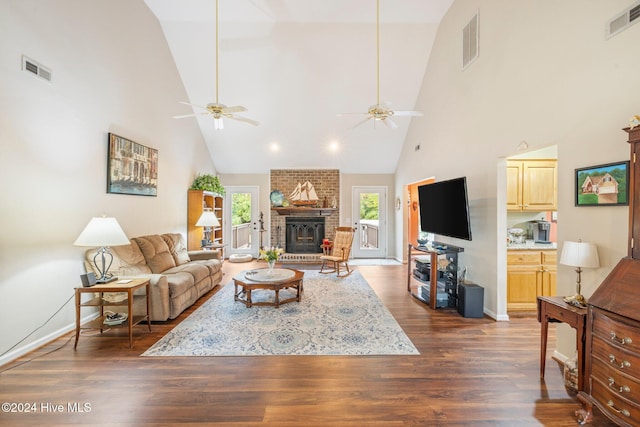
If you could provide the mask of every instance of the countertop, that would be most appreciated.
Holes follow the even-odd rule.
[[[553,242],[549,244],[540,243],[536,243],[508,244],[507,247],[508,250],[557,250],[557,242]]]

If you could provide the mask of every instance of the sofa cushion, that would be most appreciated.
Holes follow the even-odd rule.
[[[153,273],[161,273],[171,268],[177,266],[167,244],[163,238],[159,235],[149,235],[133,238],[133,239],[138,245],[148,265],[151,269]]]
[[[194,288],[194,279],[192,275],[186,272],[178,272],[166,275],[168,285],[169,289],[169,297],[172,299],[186,292],[191,288]]]
[[[198,265],[202,265],[207,267],[210,275],[213,275],[221,270],[222,265],[221,261],[220,261],[216,259],[211,259],[209,260],[197,260],[191,261],[190,265],[191,264]]]
[[[164,239],[167,244],[177,266],[191,261],[183,238],[182,234],[178,233],[167,233],[162,235],[163,240]]]
[[[201,281],[210,275],[210,271],[208,267],[200,263],[191,262],[191,263],[180,265],[167,270],[163,273],[169,276],[175,273],[183,272],[188,273],[193,277],[193,284],[197,283]]]

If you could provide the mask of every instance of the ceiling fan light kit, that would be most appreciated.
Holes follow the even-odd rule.
[[[216,75],[215,86],[216,98],[215,103],[208,103],[206,107],[185,102],[180,103],[205,110],[204,112],[177,116],[172,117],[179,119],[179,118],[194,117],[202,115],[211,115],[214,119],[214,128],[221,131],[224,127],[223,118],[226,118],[258,126],[259,122],[245,117],[234,115],[234,113],[248,111],[244,106],[235,106],[227,107],[226,105],[219,103],[219,60],[218,35],[219,31],[218,8],[218,0],[215,0],[215,7],[216,24],[215,33],[215,71]]]

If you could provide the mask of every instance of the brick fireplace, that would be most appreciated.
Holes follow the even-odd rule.
[[[306,242],[308,237],[317,237],[321,240],[317,244],[318,248],[311,252],[296,252],[300,253],[316,253],[321,252],[319,246],[323,238],[334,238],[335,228],[339,226],[340,218],[340,172],[336,169],[320,169],[316,170],[310,169],[280,169],[270,171],[270,191],[278,190],[282,192],[286,200],[298,183],[312,182],[319,199],[317,207],[331,207],[334,200],[336,201],[336,210],[329,215],[320,217],[317,213],[311,213],[307,216],[299,214],[290,216],[286,215],[281,215],[274,210],[271,211],[269,232],[271,245],[284,248],[287,253],[295,253],[290,251],[290,243],[287,239],[287,218],[295,218],[295,222],[301,218],[308,219],[312,222],[321,219],[324,224],[323,230],[318,231],[314,225],[313,229],[317,236],[304,235]],[[303,229],[299,228],[295,231],[307,233],[312,229]],[[317,245],[314,240],[313,245]],[[305,251],[310,249],[305,247]]]

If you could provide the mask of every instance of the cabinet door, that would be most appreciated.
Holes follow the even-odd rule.
[[[557,294],[556,289],[557,265],[557,251],[542,251],[542,295],[545,296],[554,296]]]
[[[506,176],[507,180],[507,191],[506,202],[508,211],[522,211],[522,194],[521,190],[522,186],[522,162],[518,161],[507,161],[507,172]]]
[[[536,306],[537,296],[541,294],[541,282],[539,266],[509,266],[507,273],[507,294],[507,302],[508,310],[535,310]]]
[[[509,311],[526,310],[536,310],[537,306],[537,296],[542,295],[543,289],[542,269],[541,268],[542,255],[541,251],[531,250],[516,250],[507,252],[507,307]]]
[[[543,266],[543,269],[541,273],[542,285],[542,296],[556,296],[556,281],[557,273],[554,267],[547,266]]]
[[[534,211],[557,210],[557,162],[552,160],[539,161],[535,160],[523,162],[523,177],[522,198],[523,210]]]

